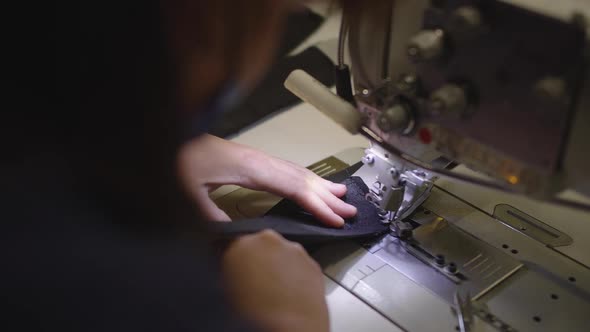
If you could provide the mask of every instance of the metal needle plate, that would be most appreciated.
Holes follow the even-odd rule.
[[[454,276],[462,286],[466,290],[473,294],[472,300],[476,300],[522,267],[522,263],[503,252],[472,236],[456,227],[451,225],[444,219],[434,215],[432,221],[424,224],[415,229],[413,236],[415,241],[413,246],[408,246],[408,249],[419,247],[421,254],[429,255],[434,260],[439,257],[438,265],[446,269],[452,265],[457,270],[448,277]],[[440,261],[442,257],[445,261]]]

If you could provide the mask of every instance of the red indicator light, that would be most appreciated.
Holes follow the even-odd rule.
[[[425,144],[430,144],[432,140],[432,136],[431,131],[427,128],[420,128],[418,132],[418,136],[421,142]]]

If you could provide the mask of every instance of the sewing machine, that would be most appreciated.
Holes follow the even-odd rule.
[[[392,323],[381,330],[431,331],[587,331],[590,327],[590,256],[589,235],[590,160],[588,134],[590,130],[590,61],[588,57],[590,6],[582,1],[482,0],[412,1],[373,0],[345,9],[340,45],[341,54],[347,40],[353,84],[352,92],[344,84],[339,87],[338,95],[301,71],[292,72],[284,86],[352,133],[360,133],[371,141],[369,148],[348,150],[309,166],[320,175],[328,175],[362,160],[363,165],[354,175],[361,177],[370,189],[366,197],[380,210],[381,222],[389,224],[390,233],[369,243],[345,243],[327,246],[313,253],[328,277],[370,307],[380,320]],[[253,216],[278,202],[277,198],[240,189],[215,201],[232,216]],[[345,69],[342,53],[338,64]]]

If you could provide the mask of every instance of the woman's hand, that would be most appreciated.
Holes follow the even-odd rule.
[[[327,332],[329,328],[329,317],[326,303],[323,276],[319,265],[313,261],[299,244],[287,241],[274,231],[267,230],[256,234],[244,236],[234,241],[223,255],[222,270],[228,295],[240,313],[267,331],[279,332],[306,331]]]
[[[327,225],[340,228],[344,222],[343,218],[348,218],[356,215],[356,208],[339,199],[347,192],[344,185],[331,182],[322,178],[305,168],[292,163],[272,157],[264,153],[245,146],[209,135],[204,135],[187,143],[181,150],[179,159],[180,173],[186,187],[196,201],[201,212],[207,219],[217,221],[229,221],[227,214],[217,207],[209,197],[210,192],[222,185],[229,184],[235,184],[249,189],[266,191],[292,200]]]

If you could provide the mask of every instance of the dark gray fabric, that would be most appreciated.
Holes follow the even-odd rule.
[[[324,20],[325,19],[321,16],[308,9],[307,9],[289,14],[281,40],[281,43],[276,54],[281,57],[286,55],[298,46],[309,36],[320,27]]]
[[[343,199],[344,201],[357,207],[358,211],[357,216],[345,220],[345,225],[339,230],[346,230],[358,232],[364,234],[368,231],[371,232],[376,229],[382,229],[376,207],[365,199],[368,189],[362,180],[358,177],[352,177],[341,182],[347,186],[347,192]],[[300,208],[297,204],[292,201],[287,200],[283,200],[267,213],[270,216],[279,216],[296,219],[299,221],[315,224],[320,223],[312,215]]]
[[[382,234],[388,230],[388,226],[381,223],[379,217],[377,209],[364,198],[369,189],[359,177],[350,177],[341,182],[347,186],[348,191],[343,200],[357,207],[358,211],[357,216],[345,220],[345,225],[341,228],[334,228],[325,226],[290,200],[283,200],[278,204],[263,218],[225,223],[214,223],[214,230],[220,238],[232,238],[243,234],[252,233],[265,229],[272,229],[278,232],[288,239],[305,244],[313,244],[348,239],[355,239],[375,237]]]

